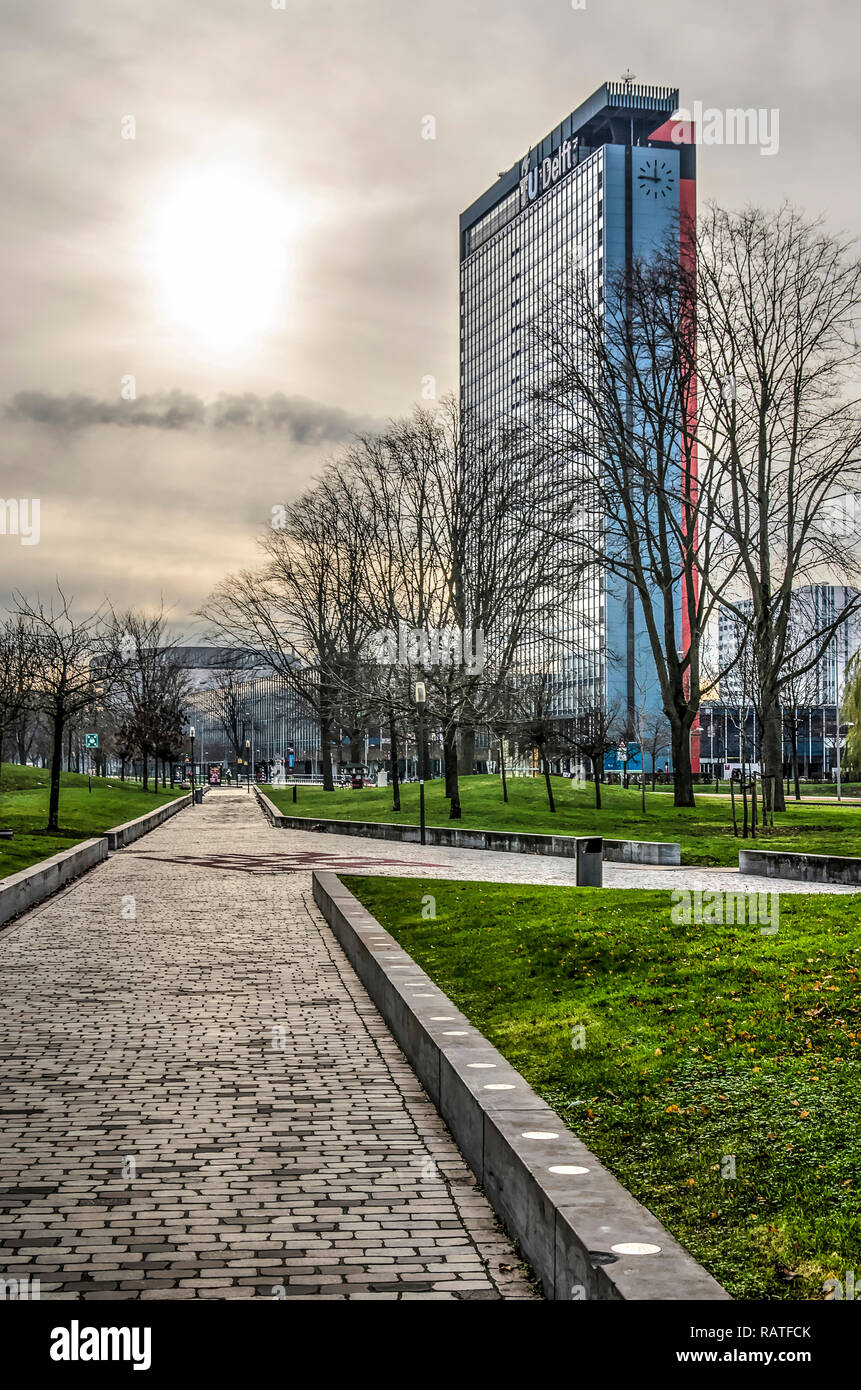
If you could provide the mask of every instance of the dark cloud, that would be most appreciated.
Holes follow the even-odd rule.
[[[178,391],[150,395],[127,401],[107,401],[81,394],[52,395],[32,390],[18,392],[4,409],[7,420],[36,423],[64,431],[76,431],[103,425],[176,431],[195,429],[238,430],[283,434],[298,444],[320,444],[342,442],[358,431],[373,427],[372,421],[303,397],[274,393],[264,398],[253,393],[222,394],[210,405],[195,396]]]

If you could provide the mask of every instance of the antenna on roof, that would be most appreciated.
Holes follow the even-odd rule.
[[[626,88],[630,88],[636,79],[636,75],[634,74],[628,69],[622,76],[621,80]]]

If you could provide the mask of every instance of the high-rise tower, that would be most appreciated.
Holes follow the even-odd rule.
[[[692,222],[695,212],[695,148],[688,128],[670,119],[678,107],[678,91],[672,88],[640,85],[628,78],[605,84],[516,162],[460,216],[461,397],[463,406],[493,420],[526,419],[537,366],[537,350],[528,326],[539,316],[546,296],[562,293],[574,262],[585,275],[600,308],[605,284],[670,236],[678,234],[680,261],[693,261]],[[653,661],[646,640],[639,606],[631,586],[597,569],[560,607],[557,620],[558,658],[554,661],[555,710],[560,718],[573,717],[596,693],[628,710],[644,703],[643,689],[652,685],[646,704],[659,705]]]

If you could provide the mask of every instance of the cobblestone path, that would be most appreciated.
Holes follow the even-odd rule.
[[[39,1279],[42,1299],[189,1299],[198,1298],[521,1299],[535,1296],[462,1157],[311,900],[309,836],[271,830],[252,797],[223,788],[126,849],[0,935],[0,1279]],[[385,846],[387,858],[398,861],[400,847]],[[293,865],[280,863],[286,850],[299,856]]]

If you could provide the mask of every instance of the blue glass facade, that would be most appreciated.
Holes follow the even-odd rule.
[[[690,177],[693,151],[648,139],[677,109],[678,94],[674,89],[607,83],[513,166],[461,216],[461,397],[464,408],[476,410],[489,419],[525,419],[530,408],[530,390],[539,384],[542,365],[529,325],[541,313],[547,297],[563,294],[574,267],[584,274],[595,303],[603,313],[604,287],[635,257],[641,257],[679,226],[681,178]],[[596,567],[574,591],[554,594],[555,622],[547,637],[524,653],[524,663],[552,673],[555,715],[568,719],[602,698],[623,709],[659,707],[660,697],[640,606],[629,586]],[[548,478],[547,497],[535,503],[544,521],[554,516],[554,492],[565,480]],[[598,511],[584,520],[599,541],[606,528],[606,519]]]

